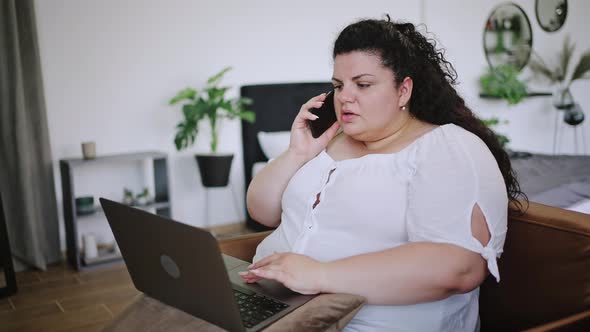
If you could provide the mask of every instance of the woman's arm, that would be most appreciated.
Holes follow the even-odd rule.
[[[271,227],[279,226],[281,214],[281,201],[282,195],[290,179],[307,160],[302,156],[295,154],[291,150],[287,150],[282,154],[267,165],[252,179],[247,191],[247,208],[252,218],[265,225]]]
[[[423,242],[416,242],[382,251],[353,256],[331,262],[322,263],[303,255],[288,253],[275,254],[265,258],[250,267],[249,272],[241,273],[246,282],[254,282],[262,278],[277,280],[295,291],[306,294],[313,294],[321,292],[334,293],[348,293],[365,296],[369,304],[386,305],[404,305],[441,300],[454,294],[468,292],[480,285],[488,274],[486,260],[478,253],[450,244]],[[483,244],[488,242],[490,237],[483,214],[477,205],[473,210],[472,219],[473,236]]]
[[[351,293],[365,296],[370,304],[405,305],[440,300],[455,294],[469,292],[481,284],[487,275],[486,261],[478,254],[457,246],[446,244],[439,244],[423,242],[404,245],[394,249],[351,257],[326,264],[324,268],[324,282],[321,291],[332,293]]]
[[[317,116],[308,111],[311,107],[316,108],[322,105],[326,95],[322,94],[311,99],[302,106],[292,125],[289,149],[264,167],[252,180],[247,190],[247,207],[250,214],[257,221],[267,226],[274,227],[279,226],[281,214],[281,201],[283,193],[289,181],[299,168],[322,151],[337,133],[339,126],[338,122],[334,123],[326,132],[316,139],[312,137],[306,121],[318,119]]]
[[[319,262],[307,256],[290,253],[278,253],[265,258],[252,266],[250,270],[240,273],[247,282],[255,282],[261,279],[271,279],[281,282],[287,287],[302,294],[333,293],[346,293],[364,296],[369,304],[382,305],[405,305],[440,300],[455,294],[468,292],[480,285],[487,275],[486,262],[480,255],[455,245],[422,242],[408,244],[378,252],[363,254],[325,263]]]
[[[392,249],[364,255],[350,257],[326,264],[325,268],[326,280],[333,280],[321,291],[339,293],[348,289],[351,293],[364,295],[369,299],[369,303],[394,305],[403,304],[410,304],[440,300],[455,294],[468,292],[479,286],[488,274],[486,260],[479,254],[456,245],[426,242],[418,242],[408,244]],[[491,238],[484,215],[477,203],[472,210],[471,221],[472,235],[485,246]],[[382,289],[374,286],[369,283],[355,282],[359,276],[374,268],[379,269],[380,273],[378,282]],[[384,268],[378,268],[381,263]]]
[[[364,296],[369,304],[388,305],[404,305],[441,300],[455,294],[471,291],[482,283],[487,274],[486,262],[479,254],[454,245],[425,242],[417,242],[382,251],[353,256],[327,263],[321,263],[307,256],[290,253],[278,253],[265,258],[253,265],[249,271],[240,273],[247,282],[255,282],[261,279],[273,279],[279,281],[292,290],[304,294],[331,293],[346,293]]]

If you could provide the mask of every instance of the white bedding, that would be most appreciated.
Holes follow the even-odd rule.
[[[566,209],[583,213],[590,214],[590,199],[586,199],[576,203],[571,206],[567,207]]]

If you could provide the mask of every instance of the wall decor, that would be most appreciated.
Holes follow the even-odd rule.
[[[528,17],[522,8],[513,3],[505,3],[495,7],[485,23],[483,38],[484,51],[488,64],[493,68],[502,65],[508,65],[512,66],[519,71],[527,64],[531,54],[533,39],[531,25]]]
[[[539,24],[542,29],[547,32],[554,32],[560,29],[564,24],[567,17],[568,7],[567,0],[536,0],[535,7],[536,17]]]

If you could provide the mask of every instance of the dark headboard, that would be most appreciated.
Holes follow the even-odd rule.
[[[257,135],[259,131],[271,132],[282,131],[289,131],[291,127],[293,120],[300,109],[301,105],[307,101],[312,97],[328,91],[332,88],[332,84],[327,82],[325,83],[292,83],[257,85],[250,85],[242,86],[240,90],[241,96],[251,98],[253,102],[250,109],[256,113],[256,122],[252,124],[242,121],[242,137],[244,164],[245,180],[245,186],[246,190],[252,178],[252,167],[256,162],[263,161],[267,161],[258,142]],[[258,230],[263,230],[266,228],[253,220],[246,211],[247,221],[247,225],[251,228]]]

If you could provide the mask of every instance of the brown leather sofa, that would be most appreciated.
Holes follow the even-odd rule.
[[[590,331],[590,215],[530,202],[525,213],[511,213],[508,222],[508,231],[503,254],[499,262],[501,282],[497,284],[493,278],[488,278],[480,288],[480,305],[481,331],[518,331],[530,329],[532,331]],[[271,232],[264,232],[245,235],[220,241],[220,248],[225,253],[251,262],[258,243]]]

